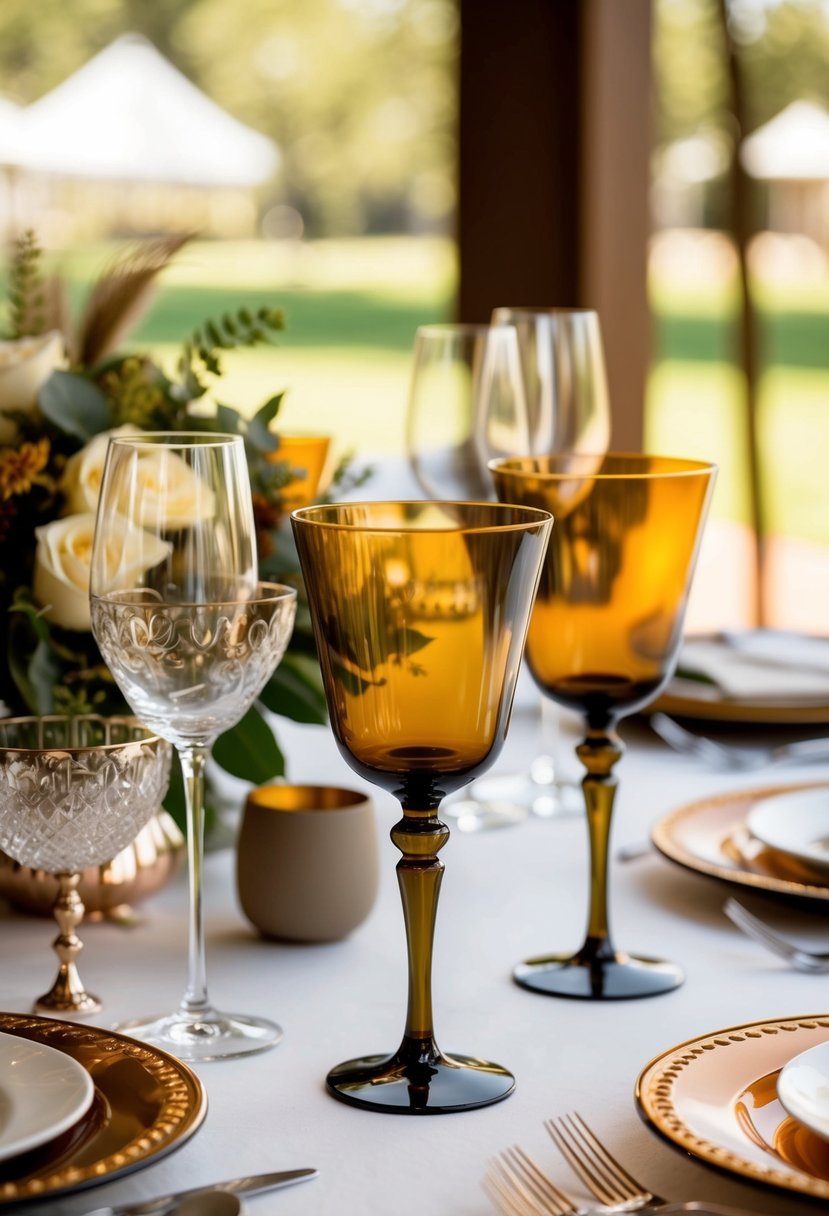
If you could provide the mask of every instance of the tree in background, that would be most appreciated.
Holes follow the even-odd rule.
[[[0,94],[25,105],[49,91],[120,34],[141,32],[199,87],[238,118],[277,140],[283,156],[282,173],[263,205],[288,203],[299,211],[309,235],[446,229],[454,207],[457,22],[455,0],[233,0],[169,0],[153,5],[141,0],[43,0],[4,0],[0,10]]]

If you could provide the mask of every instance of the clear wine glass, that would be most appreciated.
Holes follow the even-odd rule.
[[[514,326],[456,323],[421,326],[416,333],[406,423],[406,448],[412,470],[426,498],[495,501],[495,492],[486,466],[489,460],[501,456],[527,454],[531,449],[517,332]],[[443,812],[461,830],[471,832],[514,824],[528,818],[528,807],[509,797],[497,796],[482,798],[468,792],[445,802]]]
[[[516,328],[508,325],[497,327],[479,324],[438,324],[417,328],[406,422],[406,448],[412,470],[426,497],[440,499],[494,500],[495,496],[487,469],[488,460],[501,456],[526,454],[530,451],[528,422]]]
[[[204,775],[213,742],[248,710],[278,664],[290,638],[296,607],[295,589],[258,581],[251,491],[243,441],[239,435],[163,433],[110,439],[102,478],[91,565],[91,610],[93,634],[114,677],[137,717],[177,748],[185,781],[190,885],[187,988],[178,1009],[169,1015],[130,1022],[122,1027],[134,1036],[167,1048],[183,1059],[200,1061],[236,1056],[265,1049],[281,1039],[281,1028],[266,1019],[217,1012],[207,1000],[202,890]]]
[[[86,912],[78,888],[82,870],[109,861],[130,843],[158,809],[167,790],[171,759],[171,746],[133,718],[92,715],[69,716],[59,715],[0,719],[0,848],[20,864],[54,875],[59,886],[52,911],[60,931],[52,946],[60,962],[57,976],[50,990],[35,1001],[34,1010],[64,1017],[96,1013],[102,1001],[84,988],[76,962],[83,945],[76,932]]]
[[[516,330],[526,399],[530,445],[522,452],[502,453],[508,455],[590,454],[606,452],[610,443],[611,413],[600,322],[597,311],[582,308],[500,307],[493,311],[492,324],[509,326]],[[560,707],[545,699],[540,702],[540,751],[525,773],[489,775],[475,786],[472,796],[482,800],[498,799],[530,809],[534,814],[545,817],[582,811],[583,803],[577,782],[562,775]]]
[[[431,987],[432,939],[443,866],[437,855],[449,838],[449,830],[437,815],[443,798],[490,765],[504,743],[531,607],[551,523],[548,513],[492,503],[398,501],[309,507],[292,513],[292,521],[310,606],[333,732],[342,755],[357,773],[396,796],[403,814],[390,835],[402,855],[397,868],[407,933],[410,997],[404,1036],[396,1052],[348,1061],[328,1073],[328,1090],[343,1101],[375,1110],[408,1113],[437,1113],[483,1106],[508,1096],[514,1085],[512,1074],[499,1065],[465,1055],[443,1055],[434,1038]]]
[[[587,934],[578,952],[531,959],[515,968],[514,977],[523,986],[548,995],[601,1000],[651,996],[674,988],[683,981],[680,969],[671,963],[616,951],[610,936],[607,901],[607,871],[610,824],[617,780],[612,770],[624,751],[615,729],[619,719],[643,708],[658,695],[673,673],[681,640],[684,614],[716,470],[710,463],[665,457],[611,453],[603,455],[529,457],[494,461],[491,467],[500,500],[550,510],[556,518],[527,637],[526,655],[530,670],[542,693],[583,716],[586,735],[575,751],[587,771],[582,783],[590,841],[590,898]]]

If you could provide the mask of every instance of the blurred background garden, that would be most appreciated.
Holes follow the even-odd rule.
[[[154,306],[130,338],[165,360],[203,319],[249,304],[284,307],[287,327],[276,344],[228,354],[221,389],[227,402],[250,412],[283,387],[288,390],[279,423],[286,430],[331,433],[338,451],[402,456],[408,375],[415,328],[457,314],[458,63],[463,32],[455,0],[165,0],[145,5],[136,0],[4,0],[0,13],[0,217],[7,239],[31,227],[79,296],[125,242],[164,231],[196,232],[164,274]],[[747,250],[751,294],[761,340],[756,387],[757,443],[764,484],[764,530],[819,575],[813,594],[829,590],[829,180],[829,2],[819,0],[651,0],[653,96],[648,289],[652,319],[644,430],[646,447],[716,459],[721,465],[716,517],[741,529],[751,522],[745,374],[739,357],[740,269],[732,215],[733,160],[737,141],[728,54],[738,57],[743,91],[743,162],[752,182]],[[829,615],[800,597],[775,611],[791,625],[829,628]],[[248,154],[237,164],[230,152],[233,133],[209,106],[219,107]],[[510,233],[492,231],[492,243],[509,242]],[[156,89],[147,74],[163,61]],[[171,151],[155,165],[155,155],[166,141]],[[523,303],[572,304],[552,297]],[[786,587],[785,562],[775,580]]]

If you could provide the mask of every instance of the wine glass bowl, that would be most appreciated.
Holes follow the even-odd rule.
[[[107,862],[128,845],[160,806],[168,786],[172,750],[169,744],[133,718],[119,717],[50,715],[0,719],[0,848],[19,863],[57,876],[60,888],[52,910],[61,932],[53,945],[61,964],[53,987],[35,1002],[35,1010],[66,1015],[90,1014],[101,1009],[100,1000],[85,990],[75,962],[82,946],[76,932],[85,912],[77,887],[82,869]]]
[[[283,655],[291,635],[295,612],[295,595],[281,584],[262,582],[247,599],[193,603],[165,602],[156,591],[144,587],[97,596],[91,602],[92,625],[101,653],[127,699],[141,719],[178,746],[201,740],[212,740],[239,721],[239,706],[250,706]]]
[[[532,675],[546,697],[583,715],[586,737],[576,750],[587,772],[583,782],[591,850],[591,888],[587,938],[578,953],[528,960],[513,973],[521,985],[549,994],[597,1000],[654,995],[678,986],[683,974],[670,963],[621,954],[612,946],[607,913],[608,840],[616,779],[611,771],[624,750],[614,730],[619,719],[641,709],[657,696],[672,674],[680,644],[685,607],[715,473],[713,464],[663,457],[612,453],[602,456],[568,454],[495,461],[490,465],[499,499],[550,510],[556,519],[527,636],[526,657]]]
[[[514,327],[517,336],[528,415],[529,441],[527,452],[538,454],[554,452],[592,453],[606,451],[610,441],[610,406],[599,318],[595,310],[574,308],[497,307],[492,314],[492,325]]]
[[[551,522],[546,512],[492,503],[428,502],[330,504],[293,512],[292,521],[309,601],[334,737],[344,758],[358,774],[396,796],[404,814],[390,834],[402,857],[397,866],[409,947],[409,1003],[404,1037],[396,1053],[351,1060],[331,1070],[326,1083],[335,1097],[366,1108],[407,1113],[437,1113],[486,1105],[507,1096],[515,1082],[508,1070],[470,1056],[444,1055],[437,1046],[432,1026],[431,977],[432,935],[443,866],[437,856],[450,834],[436,813],[443,798],[492,764],[505,738],[530,610]]]
[[[131,1021],[122,1028],[187,1060],[206,1061],[242,1055],[272,1047],[283,1035],[278,1025],[266,1018],[221,1013],[210,1004],[207,994],[202,887],[205,770],[215,738],[238,722],[252,706],[287,648],[296,611],[295,588],[258,581],[252,496],[243,439],[237,435],[198,432],[142,434],[111,438],[102,476],[90,575],[92,629],[100,650],[124,696],[137,714],[175,746],[181,762],[186,802],[190,890],[187,987],[177,1010],[168,1015]]]
[[[487,461],[498,456],[519,454],[530,450],[527,414],[516,329],[511,326],[456,323],[421,326],[416,332],[406,422],[406,449],[414,476],[427,498],[487,500],[495,497],[487,471]]]

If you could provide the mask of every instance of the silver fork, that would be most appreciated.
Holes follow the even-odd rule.
[[[484,1186],[504,1216],[576,1216],[578,1210],[571,1199],[560,1190],[530,1156],[517,1146],[503,1151],[492,1160],[484,1178]]]
[[[733,897],[729,897],[724,905],[723,910],[732,922],[746,934],[789,963],[797,970],[815,974],[829,972],[829,952],[815,952],[796,946],[780,935],[762,920],[748,910]]]
[[[801,740],[774,747],[744,747],[721,743],[707,737],[690,732],[664,713],[657,712],[650,716],[650,724],[655,733],[678,752],[696,757],[715,769],[730,771],[747,771],[761,768],[774,764],[798,761],[802,762],[829,761],[829,740],[822,738]]]
[[[695,1212],[707,1216],[749,1216],[747,1212],[702,1201],[672,1202],[652,1192],[633,1177],[599,1140],[578,1114],[573,1113],[547,1120],[544,1124],[560,1151],[593,1196],[608,1210],[619,1212],[657,1213],[661,1216],[683,1212]]]

